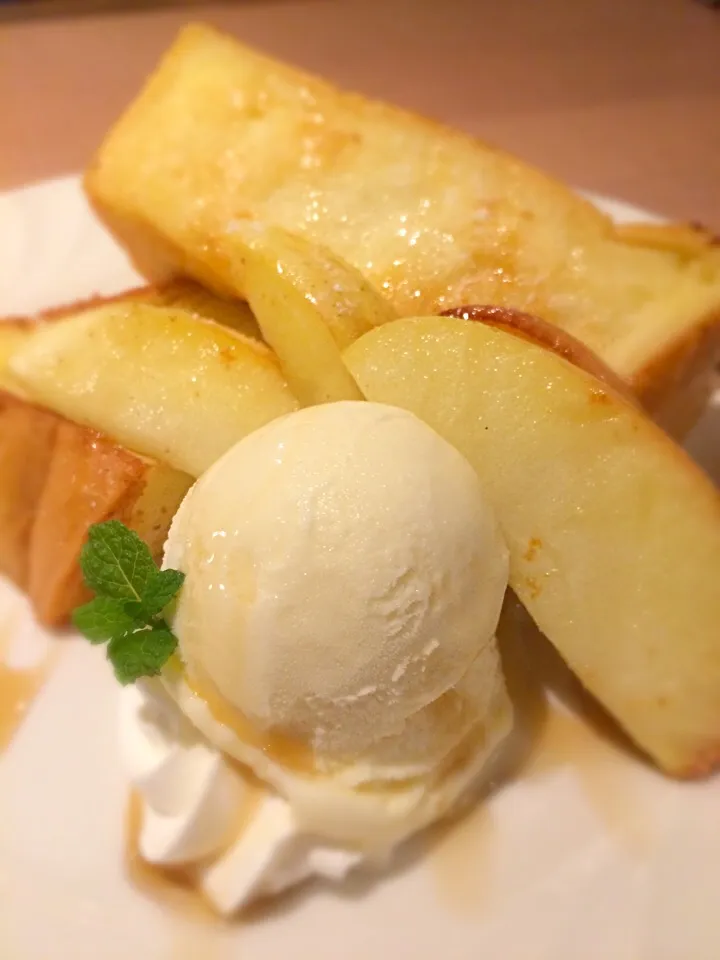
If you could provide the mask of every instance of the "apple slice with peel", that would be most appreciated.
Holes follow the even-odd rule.
[[[365,335],[345,352],[344,359],[367,398],[411,410],[455,445],[475,467],[496,509],[511,552],[511,585],[538,624],[579,678],[634,739],[666,772],[687,777],[704,774],[720,761],[720,497],[709,479],[666,434],[611,388],[548,349],[504,329],[458,319],[435,317],[395,321]]]
[[[267,342],[275,352],[290,386],[303,406],[340,400],[362,400],[362,395],[343,362],[341,351],[366,331],[395,318],[392,308],[357,270],[320,245],[278,227],[262,225],[252,221],[236,221],[228,238],[239,246],[233,268],[238,271],[238,282]]]
[[[502,329],[531,341],[559,355],[614,389],[634,405],[639,405],[636,397],[626,382],[586,345],[565,330],[537,316],[513,308],[494,305],[482,305],[472,304],[448,310],[439,315],[480,322]]]

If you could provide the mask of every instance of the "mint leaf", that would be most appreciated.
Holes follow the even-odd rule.
[[[179,571],[171,569],[167,569],[158,572],[149,583],[140,602],[141,612],[150,618],[162,612],[179,591],[185,579],[185,574]]]
[[[157,569],[149,549],[139,536],[119,521],[108,521],[90,527],[80,560],[85,581],[97,594],[96,598],[73,612],[73,623],[93,644],[108,642],[107,655],[121,684],[131,683],[143,676],[156,676],[177,648],[177,639],[161,615],[182,587],[185,577],[182,572],[170,569],[162,571]]]
[[[92,644],[103,643],[123,636],[143,626],[142,621],[139,622],[127,612],[123,602],[109,597],[97,597],[86,604],[75,609],[72,616],[72,623]]]
[[[154,676],[160,673],[162,667],[177,647],[177,639],[167,627],[162,626],[155,628],[142,630],[111,640],[108,647],[107,655],[114,668],[115,676],[121,684],[126,685],[144,676]]]
[[[83,548],[80,559],[81,567],[86,584],[98,594],[115,599],[141,601],[152,578],[157,575],[157,570],[148,547],[136,533],[117,520],[112,520],[90,526],[87,542]]]

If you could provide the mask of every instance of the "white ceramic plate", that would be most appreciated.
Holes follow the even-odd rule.
[[[370,957],[463,960],[714,960],[720,957],[720,779],[687,786],[668,781],[611,745],[584,724],[553,714],[534,762],[464,823],[426,845],[425,857],[406,855],[391,874],[375,885],[356,881],[338,893],[314,885],[246,923],[224,927],[163,906],[132,887],[123,874],[123,826],[126,795],[116,747],[116,688],[101,653],[78,639],[52,642],[33,624],[23,598],[0,582],[0,642],[11,662],[28,662],[54,650],[57,658],[49,680],[0,761],[0,957],[4,960],[281,960],[358,960]],[[117,292],[139,281],[122,255],[90,215],[76,179],[68,178],[0,196],[0,314],[21,313],[92,294]],[[711,408],[690,441],[692,452],[717,472],[720,409]],[[616,219],[648,219],[648,215],[618,202],[596,201]]]

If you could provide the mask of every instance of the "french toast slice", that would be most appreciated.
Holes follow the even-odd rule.
[[[49,626],[65,623],[73,609],[87,597],[77,560],[91,523],[118,518],[147,541],[155,557],[160,555],[170,522],[191,482],[190,477],[161,463],[130,452],[108,438],[5,391],[0,391],[0,571],[28,593],[39,620]]]
[[[37,510],[52,459],[59,418],[54,414],[0,389],[0,572],[24,589],[28,589],[30,541]]]
[[[191,482],[191,478],[159,462],[141,457],[120,446],[102,434],[59,417],[55,441],[41,495],[35,507],[29,544],[27,591],[39,621],[51,625],[65,623],[74,608],[89,598],[79,567],[79,555],[91,524],[117,518],[140,535],[156,558],[160,556],[171,520]]]
[[[538,315],[580,338],[639,393],[659,420],[681,434],[703,406],[717,353],[720,312],[720,249],[710,235],[689,227],[621,228],[570,189],[508,155],[466,135],[392,107],[337,90],[330,84],[262,55],[209,27],[191,24],[180,35],[138,97],[107,136],[85,177],[86,189],[98,212],[148,277],[156,279],[179,273],[191,275],[222,295],[245,296],[244,265],[237,225],[248,221],[275,224],[324,244],[363,272],[401,316],[431,314],[466,304],[496,304]]]
[[[75,423],[50,410],[32,403],[6,370],[10,354],[39,326],[109,302],[139,300],[152,304],[177,305],[221,318],[252,336],[255,322],[245,306],[225,303],[191,282],[177,281],[158,287],[142,287],[111,298],[94,297],[40,312],[33,317],[7,318],[0,322],[0,572],[28,593],[40,621],[52,626],[65,623],[75,606],[87,599],[77,559],[91,523],[117,518],[136,531],[148,544],[155,557],[160,555],[170,521],[193,478],[159,461],[133,453],[97,431]]]

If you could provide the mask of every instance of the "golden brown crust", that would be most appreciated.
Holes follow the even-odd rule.
[[[37,506],[43,490],[53,453],[56,433],[60,420],[55,414],[19,399],[0,389],[0,572],[8,577],[22,589],[27,589],[28,580],[30,540]]]
[[[630,385],[654,419],[674,437],[681,439],[695,423],[707,404],[714,385],[716,368],[720,360],[720,310],[710,313],[691,330],[684,331],[637,374]]]
[[[720,237],[701,223],[656,223],[635,222],[614,225],[614,235],[624,243],[645,248],[667,251],[690,257],[696,256],[720,247]]]
[[[90,524],[114,518],[124,518],[130,506],[137,500],[144,485],[148,464],[97,432],[62,419],[58,426],[54,449],[45,484],[36,509],[30,538],[28,592],[39,620],[48,625],[57,625],[66,621],[72,609],[87,599],[88,593],[82,581],[78,558]]]
[[[172,283],[188,272],[177,267],[183,262],[182,251],[161,235],[151,224],[143,223],[137,225],[116,217],[97,201],[91,186],[94,174],[94,164],[91,164],[84,174],[83,183],[85,194],[92,209],[99,222],[112,234],[121,240],[123,246],[129,253],[131,261],[136,271],[150,281],[150,289],[156,289]],[[234,291],[225,285],[219,289],[207,282],[207,287],[224,296],[234,297]]]
[[[79,554],[91,524],[117,518],[139,532],[155,552],[162,545],[173,514],[190,480],[129,451],[105,436],[0,389],[0,572],[28,593],[39,621],[52,627],[66,623],[73,609],[88,597],[79,569]],[[149,503],[144,495],[146,489],[155,491]]]

